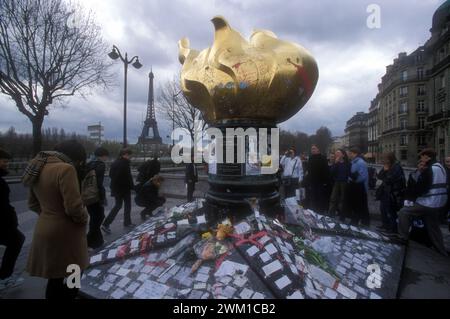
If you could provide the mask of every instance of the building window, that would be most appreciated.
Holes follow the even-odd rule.
[[[404,130],[407,128],[407,120],[405,119],[401,119],[400,122],[400,127],[403,131]]]
[[[407,102],[401,102],[400,105],[399,110],[399,114],[404,114],[408,112],[408,106]]]
[[[402,72],[401,75],[402,81],[407,81],[408,77],[408,71],[406,70]]]
[[[446,83],[445,78],[445,74],[443,74],[442,76],[441,74],[440,81],[440,88],[445,88]]]
[[[401,87],[400,90],[400,97],[406,97],[408,94],[408,88],[406,85],[405,87]]]
[[[418,146],[422,146],[426,145],[426,136],[424,135],[420,135],[417,137],[418,141]]]
[[[408,160],[407,159],[407,150],[401,150],[400,153],[400,157],[402,161]]]
[[[423,56],[421,52],[419,52],[416,56],[416,60],[417,62],[421,62],[423,60]]]
[[[438,105],[437,112],[444,112],[445,110],[445,101],[441,101],[437,103],[439,104]]]
[[[425,112],[425,101],[423,100],[418,100],[417,103],[417,111],[420,112]]]
[[[425,129],[425,117],[419,117],[418,120],[418,128],[421,129]]]
[[[419,80],[423,79],[424,75],[424,69],[423,67],[419,67],[418,69],[417,67],[417,77]]]
[[[445,50],[443,47],[439,52],[439,60],[438,60],[439,62],[443,60],[445,56]]]
[[[400,146],[406,146],[408,143],[408,136],[406,135],[401,135],[400,140]]]
[[[417,90],[417,95],[420,96],[424,96],[426,94],[426,90],[425,85],[418,85]]]

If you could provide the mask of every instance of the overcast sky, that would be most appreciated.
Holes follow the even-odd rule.
[[[318,85],[312,98],[304,108],[289,120],[281,124],[281,128],[312,133],[322,125],[329,127],[334,135],[343,135],[346,120],[358,111],[366,111],[377,92],[377,85],[385,71],[385,67],[402,51],[410,53],[429,38],[433,12],[444,0],[307,0],[219,0],[75,0],[94,12],[98,23],[102,28],[105,42],[111,45],[115,44],[130,55],[138,55],[144,67],[139,70],[130,69],[128,75],[128,136],[131,143],[135,142],[140,134],[147,101],[148,75],[151,65],[155,76],[156,94],[160,84],[169,79],[181,69],[178,60],[177,40],[185,36],[190,39],[192,48],[203,49],[211,45],[213,38],[213,27],[209,19],[219,14],[225,17],[232,26],[248,39],[253,29],[268,29],[276,33],[279,38],[299,43],[309,50],[317,60],[320,74]],[[114,67],[117,75],[117,85],[106,92],[95,91],[85,99],[75,97],[66,100],[64,108],[54,105],[44,123],[46,127],[60,127],[86,135],[87,125],[101,121],[105,126],[106,138],[121,140],[122,132],[123,82],[123,65],[117,62]],[[13,125],[21,132],[31,132],[31,124],[5,96],[0,96],[0,132]],[[381,7],[381,29],[371,29],[367,27],[367,6],[375,3]],[[171,126],[157,114],[161,134],[166,141]]]

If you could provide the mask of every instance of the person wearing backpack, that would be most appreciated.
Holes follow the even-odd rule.
[[[161,206],[165,203],[166,199],[158,194],[160,188],[163,181],[163,177],[159,175],[154,175],[151,179],[144,183],[140,189],[136,194],[135,201],[137,205],[144,208],[140,214],[142,221],[152,214],[153,210]]]
[[[399,239],[405,242],[409,239],[409,233],[412,221],[416,217],[423,217],[425,226],[432,243],[439,253],[447,257],[447,253],[443,241],[443,236],[440,227],[440,215],[447,202],[447,176],[445,168],[436,160],[436,152],[432,149],[425,149],[420,154],[420,159],[426,167],[419,176],[416,184],[417,198],[413,204],[405,206],[398,212],[398,222]]]
[[[136,180],[139,184],[141,186],[148,181],[154,176],[159,174],[161,170],[161,165],[159,161],[157,156],[155,155],[153,159],[145,161],[144,163],[139,166],[138,171],[138,175]]]
[[[109,151],[102,147],[98,147],[94,153],[94,157],[86,166],[86,176],[82,184],[82,196],[87,208],[90,217],[89,224],[89,230],[87,236],[88,247],[94,249],[101,247],[104,243],[101,227],[103,221],[105,217],[104,208],[107,204],[105,188],[103,184],[106,167],[105,163],[109,157]],[[90,197],[88,197],[86,184],[87,182],[92,189]],[[89,176],[92,181],[89,181]]]

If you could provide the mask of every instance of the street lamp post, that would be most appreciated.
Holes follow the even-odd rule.
[[[113,44],[113,49],[108,55],[111,59],[116,60],[120,58],[124,65],[124,111],[123,134],[123,147],[125,148],[127,145],[127,77],[128,65],[130,64],[137,69],[141,69],[142,65],[139,61],[138,56],[135,56],[129,60],[126,52],[124,57],[123,57],[118,47]]]

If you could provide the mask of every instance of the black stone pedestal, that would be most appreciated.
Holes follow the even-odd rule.
[[[242,152],[238,142],[239,137],[233,137],[227,136],[227,129],[236,129],[241,128],[247,133],[256,132],[259,145],[259,139],[266,139],[268,147],[268,154],[271,154],[271,129],[276,128],[276,124],[251,120],[229,120],[211,125],[222,132],[222,140],[218,141],[220,137],[215,137],[215,144],[218,147],[222,146],[223,152],[223,163],[216,163],[214,168],[209,170],[209,182],[210,188],[206,196],[206,209],[212,219],[221,218],[225,216],[237,216],[242,217],[252,212],[248,203],[248,199],[255,198],[259,200],[261,212],[269,216],[273,216],[282,211],[280,204],[279,187],[279,180],[277,174],[265,174],[261,173],[260,164],[250,163],[248,154],[253,144],[253,150],[255,150],[255,143],[251,143],[251,139],[247,134],[244,138],[240,137],[241,142],[245,144],[245,163],[239,163],[238,158],[238,152]],[[226,155],[232,147],[234,150],[234,163],[226,163]],[[262,156],[257,145],[258,159],[261,160]],[[265,129],[266,134],[262,133]]]

